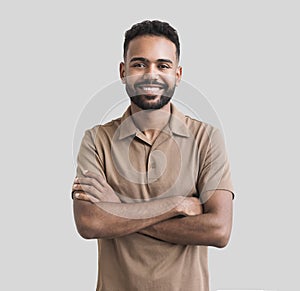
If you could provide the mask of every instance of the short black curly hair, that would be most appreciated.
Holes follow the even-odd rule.
[[[123,46],[123,55],[124,59],[125,59],[129,44],[131,40],[139,36],[148,35],[158,36],[162,36],[168,39],[175,44],[176,48],[176,55],[178,60],[179,60],[180,54],[180,44],[178,35],[176,30],[166,22],[164,22],[157,20],[149,21],[151,20],[145,20],[145,21],[135,24],[128,30],[125,33],[125,38]]]

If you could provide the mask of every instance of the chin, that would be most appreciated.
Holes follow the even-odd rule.
[[[170,102],[171,98],[170,97],[154,95],[138,95],[140,96],[135,96],[130,98],[132,102],[140,108],[144,110],[153,109],[159,109],[161,108]],[[157,99],[158,97],[158,100],[154,100]]]
[[[159,95],[144,95],[140,97],[143,98],[147,100],[153,100],[158,98],[161,99],[161,96]]]

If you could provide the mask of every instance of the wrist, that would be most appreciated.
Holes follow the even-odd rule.
[[[176,202],[174,203],[176,203],[175,208],[176,214],[181,215],[185,215],[185,197],[181,196],[176,196],[178,197],[174,197],[176,198]]]

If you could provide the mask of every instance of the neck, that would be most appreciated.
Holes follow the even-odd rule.
[[[159,109],[148,110],[144,110],[140,108],[135,104],[131,101],[131,113],[133,120],[135,124],[145,135],[151,142],[158,136],[160,132],[165,126],[168,122],[170,117],[171,109],[170,102],[161,108]]]

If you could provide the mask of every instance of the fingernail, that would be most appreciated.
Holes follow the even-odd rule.
[[[80,193],[75,193],[75,197],[78,198],[80,197]]]
[[[83,173],[86,174],[88,173],[88,170],[84,170]]]

